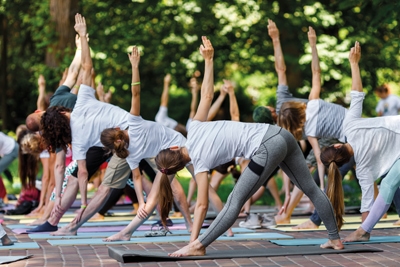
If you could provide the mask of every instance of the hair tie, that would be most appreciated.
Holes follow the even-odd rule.
[[[168,169],[166,168],[162,168],[161,167],[160,172],[167,175],[168,173]]]

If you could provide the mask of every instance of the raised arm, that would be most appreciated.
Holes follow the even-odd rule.
[[[131,63],[132,69],[132,77],[131,90],[132,94],[131,107],[130,113],[136,116],[140,116],[140,80],[139,71],[140,53],[137,48],[138,47],[134,46],[132,48],[132,52],[127,54]]]
[[[78,33],[75,38],[75,43],[77,48],[75,54],[74,58],[70,65],[68,69],[67,75],[63,83],[66,86],[72,89],[75,84],[78,75],[81,67],[81,55],[82,55],[80,35]]]
[[[214,119],[214,118],[217,114],[223,102],[224,101],[227,94],[227,91],[221,88],[220,93],[218,97],[211,106],[209,111],[208,114],[207,121],[210,121]]]
[[[351,90],[361,92],[363,92],[362,82],[360,74],[359,63],[361,56],[361,48],[359,42],[355,42],[355,46],[350,50],[349,59],[351,68],[352,78],[352,86]]]
[[[214,50],[210,41],[206,36],[202,36],[202,40],[203,44],[200,47],[200,52],[203,57],[205,61],[205,68],[203,81],[201,89],[201,97],[197,112],[193,119],[194,120],[202,121],[206,121],[207,119],[211,104],[213,99],[214,91],[213,60]]]
[[[169,93],[169,89],[171,80],[171,76],[172,75],[168,74],[164,77],[163,87],[163,91],[162,93],[160,106],[167,107],[168,107]]]
[[[99,82],[96,88],[96,92],[98,97],[98,100],[102,102],[105,102],[104,97],[105,93],[104,91],[104,87],[101,82]]]
[[[81,47],[81,58],[82,72],[83,70],[82,77],[82,84],[89,86],[91,86],[91,78],[92,80],[91,74],[93,66],[91,57],[88,43],[87,28],[86,22],[84,17],[80,14],[76,14],[75,17],[75,25],[74,27],[79,36]]]
[[[198,96],[199,86],[195,77],[192,77],[190,81],[190,83],[192,98],[190,107],[190,111],[189,118],[192,119],[193,119],[194,115],[195,115],[198,102]]]
[[[286,69],[286,65],[285,64],[279,36],[279,31],[276,25],[273,21],[269,19],[268,22],[268,33],[272,40],[273,47],[274,49],[275,67],[278,77],[278,85],[287,85]]]
[[[45,100],[46,90],[46,82],[44,76],[41,74],[40,73],[38,80],[38,91],[39,93],[37,101],[37,109],[41,111],[44,111],[46,108]]]
[[[236,97],[235,95],[234,86],[232,82],[224,79],[224,83],[223,87],[227,92],[229,96],[230,106],[230,110],[231,120],[234,121],[238,121],[240,120],[240,116],[239,109]]]
[[[312,72],[312,87],[311,91],[309,95],[309,100],[315,99],[319,99],[320,97],[321,85],[321,73],[318,54],[317,52],[316,41],[316,35],[315,30],[311,27],[309,27],[308,36],[309,41],[311,49],[312,57],[312,62],[311,66]]]

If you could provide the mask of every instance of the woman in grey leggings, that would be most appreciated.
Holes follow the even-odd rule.
[[[193,163],[198,189],[198,193],[193,226],[193,231],[197,231],[201,226],[208,208],[207,192],[208,180],[207,174],[210,169],[238,156],[251,159],[250,163],[241,176],[229,197],[226,205],[205,233],[195,240],[192,235],[189,245],[169,255],[177,256],[205,255],[205,248],[221,235],[234,223],[244,203],[267,179],[277,166],[287,173],[292,182],[302,190],[311,199],[325,224],[329,235],[329,240],[320,247],[339,249],[343,248],[339,235],[334,212],[328,199],[315,183],[310,174],[301,151],[292,135],[287,131],[279,127],[271,125],[225,121],[206,122],[207,116],[211,104],[213,93],[213,49],[211,43],[207,38],[203,36],[203,44],[199,49],[205,61],[205,73],[201,91],[201,98],[197,112],[189,128],[187,143],[182,147],[171,147],[160,152],[155,159],[158,168],[163,174],[163,180],[167,180],[169,175],[181,170],[189,161]],[[170,209],[171,188],[167,182],[161,185],[159,191],[161,209]]]

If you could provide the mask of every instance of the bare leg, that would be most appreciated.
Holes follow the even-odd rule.
[[[350,235],[343,239],[344,242],[348,242],[363,241],[368,241],[370,238],[370,233],[366,232],[365,230],[360,227],[359,228],[350,234]]]
[[[111,188],[104,185],[100,185],[98,190],[93,197],[86,208],[86,209],[80,211],[74,219],[74,220],[64,227],[55,232],[51,233],[51,235],[58,236],[72,235],[76,235],[79,228],[81,226],[86,222],[97,212],[98,212],[105,203],[107,201]]]
[[[48,221],[51,225],[56,226],[59,222],[65,212],[69,209],[76,198],[78,190],[78,181],[76,177],[70,176],[67,183],[65,190],[61,199],[61,206],[54,205],[53,210]]]
[[[303,195],[303,192],[299,189],[296,187],[295,186],[292,192],[289,204],[286,211],[281,214],[279,214],[275,216],[275,220],[277,224],[283,224],[290,223],[290,219],[293,212],[296,207],[300,201]]]
[[[278,210],[280,210],[282,206],[282,203],[280,198],[277,183],[273,176],[269,181],[268,180],[267,186],[270,192],[274,199],[275,203],[276,206]]]
[[[320,245],[320,247],[325,249],[326,248],[331,248],[336,250],[340,250],[344,248],[344,247],[341,241],[339,240],[341,239],[337,239],[335,240],[329,240],[324,244]]]
[[[54,201],[50,201],[46,204],[44,212],[41,217],[36,220],[28,225],[37,226],[35,225],[40,225],[46,222],[50,217],[52,211],[54,207]]]
[[[186,197],[183,189],[181,185],[177,179],[173,179],[171,182],[171,188],[173,193],[174,199],[180,210],[185,220],[185,223],[188,230],[190,232],[192,231],[192,227],[193,225],[191,217],[187,203]]]

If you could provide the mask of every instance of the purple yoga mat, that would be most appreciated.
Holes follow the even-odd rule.
[[[118,232],[125,228],[127,226],[107,226],[103,227],[82,227],[78,229],[78,233],[102,232]],[[170,230],[185,230],[187,225],[183,224],[173,224],[175,225],[169,227]],[[25,232],[30,229],[28,228],[18,228],[11,230],[16,234],[33,234]],[[150,231],[151,229],[151,225],[142,225],[135,231]],[[203,228],[207,228],[210,224],[206,223],[203,223]],[[157,230],[157,227],[153,227],[153,230]],[[46,233],[47,234],[51,232],[40,232],[42,233]]]

